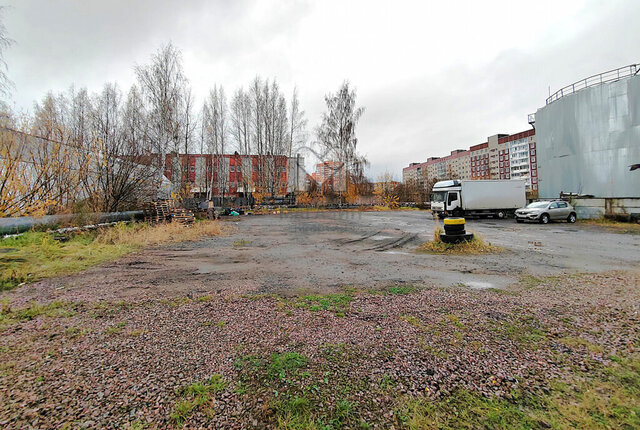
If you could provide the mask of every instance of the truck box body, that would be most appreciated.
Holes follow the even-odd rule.
[[[525,184],[524,180],[447,180],[436,183],[433,188],[431,207],[431,212],[438,215],[451,216],[475,215],[480,216],[488,215],[502,218],[520,208],[525,206],[526,202]]]
[[[525,182],[522,180],[461,180],[462,208],[466,211],[502,209],[517,209],[526,206]]]

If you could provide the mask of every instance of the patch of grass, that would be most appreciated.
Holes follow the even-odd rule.
[[[271,407],[275,414],[277,422],[276,428],[280,429],[311,430],[319,429],[327,430],[332,429],[351,428],[356,421],[355,406],[352,402],[345,400],[339,400],[336,404],[335,408],[328,414],[319,415],[314,406],[314,403],[306,397],[297,395],[286,396],[281,400],[272,402]]]
[[[249,370],[258,369],[264,367],[264,360],[257,356],[252,354],[243,356],[239,357],[235,357],[233,365],[234,369],[239,370]]]
[[[354,298],[353,294],[349,293],[341,293],[343,294],[311,295],[305,296],[299,299],[294,306],[308,309],[312,311],[324,311],[329,310],[343,315],[348,310],[350,303]]]
[[[346,346],[344,343],[332,344],[329,343],[322,346],[322,351],[323,355],[328,361],[335,362],[343,360],[343,357],[346,353]]]
[[[498,253],[505,250],[501,247],[493,245],[489,242],[486,243],[480,235],[476,233],[471,241],[454,244],[448,244],[441,241],[440,235],[443,231],[439,225],[435,226],[433,240],[422,244],[416,249],[417,252],[444,255],[473,255],[494,253]]]
[[[493,429],[571,428],[582,429],[611,428],[627,429],[640,428],[640,355],[620,358],[596,372],[574,375],[568,380],[555,380],[547,392],[512,391],[510,399],[491,398],[463,390],[456,391],[448,396],[436,400],[407,398],[400,402],[397,415],[401,423],[411,429],[437,428],[442,429],[474,428]]]
[[[233,244],[234,247],[243,247],[248,245],[252,243],[252,241],[244,240],[237,240],[239,241],[234,241]]]
[[[176,405],[173,411],[170,415],[171,420],[179,427],[183,425],[193,413],[194,411],[199,409],[203,411],[207,416],[212,417],[215,413],[212,407],[212,396],[225,390],[227,383],[223,375],[215,374],[203,382],[196,382],[180,390],[182,398]]]
[[[219,321],[218,321],[216,325],[217,325],[217,327],[221,328],[225,327],[227,323],[225,322],[227,321],[221,320]]]
[[[296,352],[287,352],[281,354],[275,353],[271,355],[270,361],[267,372],[267,376],[272,379],[285,379],[288,373],[296,372],[298,369],[306,367],[308,363],[307,357]]]
[[[355,409],[354,404],[346,400],[341,400],[337,402],[333,418],[329,422],[332,427],[337,428],[342,428],[346,424],[353,418]]]
[[[423,325],[419,318],[416,317],[412,315],[406,314],[405,315],[401,315],[399,318],[407,322],[413,326],[417,328],[423,328]]]
[[[8,290],[27,282],[32,282],[43,278],[64,275],[84,270],[94,265],[113,260],[142,247],[167,243],[197,240],[206,236],[213,236],[223,234],[219,225],[216,221],[203,221],[195,223],[190,227],[177,223],[173,223],[151,226],[144,223],[127,224],[123,223],[97,231],[84,232],[69,234],[66,241],[56,241],[54,233],[36,232],[28,232],[17,236],[0,239],[0,290]]]
[[[412,286],[395,286],[387,288],[387,293],[391,295],[406,295],[416,291],[417,289],[416,287]]]
[[[520,285],[526,289],[530,289],[535,288],[539,286],[544,282],[543,279],[534,276],[530,274],[521,274],[519,281],[519,285]]]
[[[612,232],[624,234],[640,234],[640,223],[624,222],[617,221],[605,218],[599,219],[579,219],[578,222],[579,224],[588,225],[593,225],[603,227],[607,229]]]
[[[277,418],[277,429],[317,429],[318,427],[311,413],[311,407],[308,399],[296,395],[273,403],[272,406]]]
[[[115,335],[121,333],[123,329],[127,324],[127,322],[123,321],[117,324],[106,328],[105,330],[105,334],[111,336],[111,335]]]
[[[23,321],[31,320],[41,316],[52,317],[70,317],[76,314],[77,304],[61,301],[57,301],[44,305],[33,303],[26,307],[13,310],[6,300],[2,302],[2,309],[0,313],[0,326],[7,325]]]
[[[462,390],[449,394],[445,399],[432,401],[426,398],[409,400],[398,408],[397,415],[401,423],[411,429],[459,429],[466,428],[495,429],[528,429],[542,427],[537,419],[529,416],[520,409],[522,405],[495,398],[487,398]],[[527,403],[532,399],[526,398]]]
[[[88,332],[88,330],[78,327],[72,326],[65,329],[65,336],[69,337],[70,338],[75,338],[80,337],[84,335]]]
[[[560,339],[560,342],[570,347],[575,348],[583,348],[591,353],[595,353],[600,354],[604,352],[603,348],[601,346],[591,342],[581,337],[568,336]]]
[[[243,382],[238,382],[234,390],[235,393],[238,394],[242,395],[247,393],[249,391],[249,387]]]
[[[386,374],[384,374],[380,379],[377,384],[384,390],[391,388],[392,388],[396,385],[396,381],[390,376]]]
[[[127,424],[129,425],[125,428],[128,430],[141,430],[145,429],[150,428],[149,424],[143,422],[138,420],[137,420]]]
[[[544,329],[538,321],[532,316],[524,314],[520,315],[514,315],[509,320],[501,321],[495,329],[504,333],[508,337],[514,341],[524,345],[535,344],[541,341],[546,337],[546,333]]]
[[[445,315],[446,320],[450,322],[456,326],[457,327],[462,328],[463,326],[458,317],[454,314],[450,313],[450,314]]]

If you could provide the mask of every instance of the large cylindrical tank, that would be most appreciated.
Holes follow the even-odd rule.
[[[560,191],[592,195],[596,197],[611,198],[640,197],[640,170],[630,171],[629,166],[640,162],[640,74],[585,88],[554,100],[536,112],[535,124],[537,143],[537,156],[540,198],[558,197]]]

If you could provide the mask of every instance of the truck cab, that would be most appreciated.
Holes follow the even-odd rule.
[[[461,186],[460,181],[454,180],[436,182],[432,190],[431,203],[431,210],[433,214],[439,216],[457,215],[462,211],[461,206]]]

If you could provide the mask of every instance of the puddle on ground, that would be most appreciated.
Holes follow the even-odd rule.
[[[201,274],[205,274],[214,273],[216,270],[216,265],[212,264],[202,263],[198,265],[197,273]]]
[[[405,255],[411,255],[411,253],[402,251],[395,251],[391,250],[389,251],[384,251],[384,253],[388,254]]]
[[[494,288],[496,287],[492,284],[488,282],[468,281],[467,282],[463,282],[462,284],[472,289],[477,289],[481,290],[482,289],[487,289]]]
[[[375,235],[370,237],[371,240],[381,241],[382,240],[392,239],[393,237],[391,236],[379,235]]]

